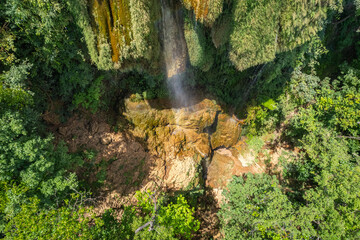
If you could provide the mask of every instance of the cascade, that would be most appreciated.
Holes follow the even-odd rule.
[[[166,72],[166,79],[169,90],[174,99],[173,106],[189,106],[189,97],[185,89],[184,82],[186,75],[187,49],[183,31],[183,18],[181,12],[180,4],[178,1],[170,0],[161,0],[162,24],[162,30],[163,50]]]

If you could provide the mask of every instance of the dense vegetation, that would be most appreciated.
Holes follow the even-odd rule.
[[[360,239],[360,58],[359,51],[360,3],[356,0],[297,0],[291,1],[269,0],[199,1],[183,0],[184,32],[192,75],[191,83],[246,119],[243,133],[250,139],[264,144],[263,137],[273,136],[273,142],[286,143],[289,147],[282,152],[280,174],[265,174],[234,177],[225,194],[226,199],[218,214],[224,239]],[[81,108],[95,112],[114,108],[114,102],[134,92],[139,99],[167,96],[161,71],[160,32],[161,8],[159,1],[131,0],[3,0],[0,6],[0,238],[17,239],[190,239],[200,226],[200,222],[194,218],[194,203],[180,194],[137,193],[138,205],[124,207],[120,220],[111,209],[100,216],[93,214],[88,186],[79,180],[75,170],[85,162],[82,154],[69,154],[65,142],[55,142],[41,118],[42,114],[60,102],[60,109],[56,110],[63,120]],[[149,221],[156,225],[156,231],[135,231]]]

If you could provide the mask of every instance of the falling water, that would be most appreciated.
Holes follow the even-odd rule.
[[[189,97],[186,92],[184,82],[186,75],[187,50],[182,25],[183,27],[182,20],[181,11],[179,10],[178,1],[170,0],[161,0],[162,18],[163,49],[166,68],[167,85],[174,100],[173,105],[176,106],[188,106],[190,102]]]

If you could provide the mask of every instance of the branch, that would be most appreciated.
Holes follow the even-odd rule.
[[[78,190],[71,186],[69,186],[70,189],[74,191],[74,192],[80,196],[80,200],[76,199],[73,207],[75,208],[86,203],[87,202],[92,202],[96,200],[98,198],[87,197],[87,192],[79,192]],[[68,181],[70,180],[67,177],[63,177]],[[79,200],[79,205],[78,203]]]
[[[343,19],[337,22],[331,23],[335,25],[336,25],[341,23],[345,21],[349,18],[355,14],[351,14],[349,15]]]
[[[150,225],[149,229],[147,230],[150,231],[155,230],[154,227],[155,220],[157,215],[158,208],[157,203],[155,196],[156,195],[156,191],[151,195],[150,196],[148,192],[147,194],[148,194],[150,199],[153,200],[154,206],[154,212],[153,212],[151,220],[138,228],[137,230],[136,228],[135,234],[136,234],[146,227]]]
[[[351,139],[360,140],[360,137],[346,136],[337,136],[337,138],[346,138]]]
[[[136,234],[143,229],[152,223],[150,220],[149,222],[148,222],[140,227],[135,231],[135,235]]]

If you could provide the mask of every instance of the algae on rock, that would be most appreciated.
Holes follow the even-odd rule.
[[[224,0],[183,0],[183,3],[186,8],[190,10],[191,9],[193,10],[197,21],[201,21],[199,22],[204,23],[207,25],[212,26],[212,25],[222,12],[223,8],[223,4]]]
[[[140,63],[147,68],[156,68],[159,61],[159,44],[157,36],[157,31],[154,24],[160,17],[160,8],[159,3],[155,0],[82,0],[78,2],[73,0],[69,0],[69,4],[72,9],[78,24],[82,30],[87,44],[92,61],[96,64],[99,69],[107,70],[120,68],[122,69],[131,67]]]

